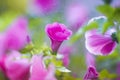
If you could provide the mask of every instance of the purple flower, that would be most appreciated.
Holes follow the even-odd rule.
[[[87,9],[83,6],[79,4],[75,3],[73,4],[72,4],[69,6],[68,7],[66,11],[66,18],[68,22],[72,27],[72,29],[76,30],[80,27],[81,27],[83,23],[87,20],[88,14]]]
[[[8,80],[28,80],[30,67],[30,63],[28,59],[24,58],[21,58],[21,54],[20,53],[16,51],[12,51],[10,54],[10,56],[9,54],[5,61],[5,65],[7,77],[10,79]]]
[[[32,59],[31,71],[31,75],[30,80],[56,80],[55,75],[54,77],[55,71],[55,66],[52,64],[51,63],[48,67],[48,70],[46,67],[43,61],[43,59],[42,55],[34,55]]]
[[[5,46],[6,50],[12,50],[10,49],[15,50],[19,50],[23,48],[27,42],[27,35],[28,37],[27,28],[27,20],[25,18],[21,17],[20,17],[16,19],[15,22],[12,23],[9,28],[6,32],[5,39]]]
[[[71,37],[72,32],[68,29],[66,27],[64,24],[61,24],[56,22],[52,24],[48,24],[46,27],[46,29],[45,29],[47,34],[51,40],[51,47],[53,51],[53,52],[57,52],[58,50],[58,49],[63,41],[69,39],[70,35]]]
[[[97,80],[98,76],[98,72],[97,72],[95,67],[91,66],[89,66],[87,71],[84,77],[84,80]]]
[[[89,31],[85,34],[86,42],[85,41],[86,47],[90,53],[97,55],[107,55],[111,53],[112,53],[112,52],[115,48],[117,43],[116,42],[111,36],[112,36],[111,31],[110,33],[111,30],[107,32],[110,32],[103,35],[97,32],[97,30],[92,30],[90,31]]]

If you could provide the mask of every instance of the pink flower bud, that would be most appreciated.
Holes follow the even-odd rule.
[[[97,80],[98,76],[98,72],[97,72],[95,67],[91,66],[89,66],[87,71],[84,77],[84,80]]]
[[[69,39],[70,35],[71,37],[72,32],[68,29],[66,27],[64,24],[61,24],[56,22],[52,24],[49,24],[47,25],[45,30],[51,41],[51,47],[53,51],[53,52],[57,52],[58,50],[58,49],[63,41]]]
[[[86,42],[85,42],[87,50],[91,53],[97,55],[107,55],[111,53],[112,53],[112,52],[115,48],[117,43],[116,42],[111,36],[109,33],[104,35],[103,35],[99,33],[95,30],[90,30],[92,31],[89,31],[85,34]]]
[[[31,75],[30,80],[56,80],[55,75],[54,77],[55,72],[55,68],[53,64],[51,64],[48,66],[48,70],[46,67],[43,61],[43,59],[42,55],[34,55],[32,59],[31,71]]]

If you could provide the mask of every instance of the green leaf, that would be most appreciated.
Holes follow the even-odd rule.
[[[63,72],[72,72],[70,70],[64,67],[56,67],[58,71]]]
[[[113,74],[110,73],[105,69],[103,70],[99,73],[99,76],[100,80],[109,79],[107,80],[112,79],[114,79],[118,76],[116,74],[112,73]]]
[[[108,78],[109,76],[109,72],[105,69],[103,70],[99,73],[100,80],[101,79]]]
[[[111,21],[106,21],[103,25],[102,33],[104,34],[109,28],[110,27],[114,26],[114,23]]]
[[[32,43],[30,44],[29,44],[24,48],[19,51],[22,53],[27,53],[33,50],[34,49],[34,45]]]
[[[106,16],[109,17],[113,15],[115,9],[109,5],[105,4],[107,5],[103,5],[97,6],[97,10]]]
[[[119,8],[115,8],[113,15],[111,18],[115,21],[118,21],[116,22],[120,23],[120,8],[118,7]]]
[[[84,33],[84,29],[82,28],[77,31],[79,32],[77,32],[71,37],[70,42],[73,43],[77,41],[82,37]]]

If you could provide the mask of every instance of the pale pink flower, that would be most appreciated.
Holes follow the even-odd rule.
[[[52,64],[49,65],[48,68],[45,66],[42,55],[34,55],[32,59],[31,71],[31,75],[30,80],[56,80],[55,75],[55,66]]]
[[[96,68],[92,66],[89,66],[87,71],[84,77],[84,80],[97,80],[99,74],[98,73],[96,70]]]
[[[27,35],[28,37],[27,28],[27,19],[23,18],[24,17],[20,17],[16,19],[10,26],[6,32],[5,39],[5,46],[6,50],[12,50],[10,49],[15,50],[19,50],[23,48],[27,42]]]
[[[58,50],[58,49],[63,41],[69,39],[70,35],[71,37],[72,32],[68,29],[66,27],[64,24],[61,24],[56,22],[52,24],[49,24],[47,25],[45,30],[47,34],[51,40],[51,47],[53,51],[53,52],[57,52]]]
[[[70,5],[67,7],[66,14],[66,16],[67,22],[71,25],[72,29],[76,30],[83,25],[86,20],[87,20],[88,15],[87,8],[86,10],[85,6],[75,3]]]
[[[5,61],[5,67],[7,76],[9,79],[10,80],[28,80],[30,68],[30,64],[29,60],[25,58],[21,58],[21,54],[20,53],[16,51],[12,51],[8,56]]]
[[[111,32],[107,33],[103,35],[97,32],[97,30],[93,30],[86,32],[85,37],[86,39],[85,44],[88,51],[93,54],[98,55],[107,55],[111,53],[112,53],[112,52],[115,48],[117,43],[116,42],[111,36],[112,36]]]

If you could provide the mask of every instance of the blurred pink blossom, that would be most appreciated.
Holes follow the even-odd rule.
[[[112,4],[110,4],[114,7],[120,7],[120,0],[112,0]]]
[[[5,61],[5,65],[7,77],[10,79],[8,80],[28,80],[30,67],[30,63],[28,59],[25,58],[21,58],[21,54],[20,53],[16,51],[12,51],[8,56]]]
[[[87,8],[86,10],[85,6],[75,3],[73,4],[72,4],[67,7],[66,14],[66,18],[69,24],[71,25],[72,29],[76,30],[83,25],[83,24],[87,19],[88,15]]]
[[[92,66],[96,66],[95,61],[95,59],[93,55],[89,53],[87,53],[86,56],[86,61],[87,67]]]
[[[72,52],[73,48],[69,46],[66,46],[62,48],[59,52],[59,53],[63,55],[62,62],[63,60],[63,64],[66,68],[69,64],[70,60],[69,60],[71,52]]]
[[[87,71],[84,77],[84,80],[97,80],[98,76],[98,72],[97,72],[95,67],[91,66],[89,66]]]
[[[0,36],[0,55],[1,57],[4,53],[5,49],[5,38],[4,34],[1,33]]]
[[[56,80],[55,75],[55,66],[52,64],[49,65],[48,68],[46,67],[43,61],[43,59],[42,55],[34,55],[32,59],[31,71],[31,75],[30,80]]]
[[[24,47],[27,42],[27,34],[28,36],[27,29],[27,20],[25,18],[21,17],[18,18],[11,24],[9,28],[6,32],[5,39],[5,48],[8,49],[19,50]]]
[[[57,7],[59,2],[58,1],[60,0],[32,0],[32,4],[31,2],[32,5],[34,7],[31,7],[31,4],[30,6],[31,8],[34,8],[33,9],[37,14],[41,14],[42,12],[42,14],[47,13],[54,11]]]
[[[1,55],[0,58],[0,72],[1,70],[4,75],[6,75],[6,74],[5,61],[7,56],[4,54],[5,55]]]
[[[112,36],[111,38],[112,35],[109,31],[108,35],[107,33],[103,35],[97,32],[97,30],[92,30],[87,32],[86,32],[85,36],[86,40],[86,42],[85,42],[87,50],[91,53],[97,55],[107,55],[111,53],[112,53],[112,52],[115,48],[117,43],[115,42],[117,41],[113,40]]]
[[[57,22],[56,22],[52,24],[49,24],[47,25],[45,30],[47,34],[51,40],[51,47],[53,51],[53,52],[57,52],[58,50],[58,49],[63,41],[69,39],[69,38],[72,34],[72,33],[69,29],[68,30],[64,24],[61,24]]]

